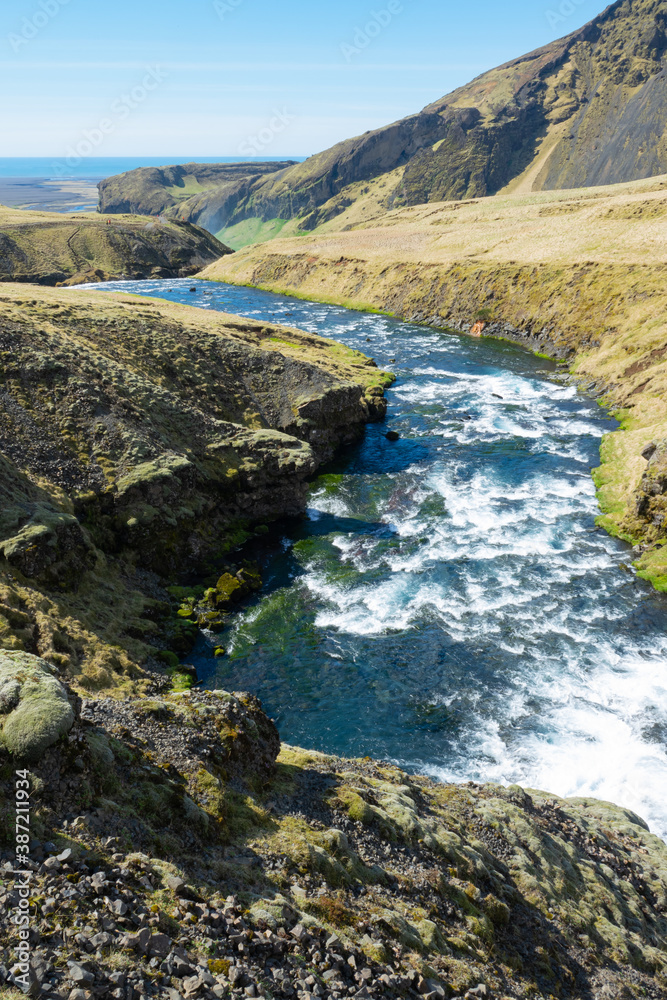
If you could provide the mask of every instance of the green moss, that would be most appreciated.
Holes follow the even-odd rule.
[[[175,670],[172,674],[170,671],[171,681],[171,690],[175,692],[179,692],[191,690],[194,686],[195,682],[195,678],[191,674],[182,672]]]
[[[484,898],[482,905],[484,912],[489,918],[493,925],[500,927],[508,926],[510,919],[510,907],[493,895],[489,895]]]
[[[275,337],[269,338],[271,342],[282,344],[292,348],[299,349],[303,349],[304,345],[291,342],[281,338]]]
[[[173,711],[170,705],[163,701],[145,699],[134,704],[134,713],[140,717],[144,717],[160,721],[168,721],[173,715]]]
[[[210,959],[207,964],[208,964],[209,972],[215,976],[221,976],[219,975],[227,976],[229,972],[232,962],[227,959]]]
[[[52,667],[45,661],[28,653],[18,652],[0,653],[0,701],[4,706],[5,715],[0,717],[3,723],[0,735],[0,743],[18,760],[38,760],[47,748],[68,732],[74,721],[74,712],[64,687],[53,674]]]
[[[248,529],[247,523],[243,522],[235,527],[226,531],[222,537],[219,548],[220,554],[226,554],[236,550],[252,537],[252,533]]]
[[[196,600],[202,596],[204,592],[204,588],[201,586],[193,587],[171,586],[167,588],[167,592],[174,598],[180,602],[182,602],[188,599]]]
[[[218,580],[216,584],[216,605],[224,605],[230,603],[242,589],[242,582],[235,576],[233,576],[229,573],[224,573]]]
[[[174,669],[178,668],[180,662],[178,657],[173,651],[163,650],[156,653],[156,658],[161,662],[167,666]]]

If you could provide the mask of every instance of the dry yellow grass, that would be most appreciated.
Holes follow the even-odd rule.
[[[368,187],[365,203],[363,197],[335,219],[298,240],[278,238],[265,247],[252,246],[238,252],[235,258],[210,265],[208,277],[220,267],[223,274],[234,274],[245,261],[264,254],[308,252],[332,257],[355,254],[366,260],[402,260],[444,265],[467,261],[571,264],[578,261],[648,263],[667,262],[667,175],[623,185],[550,192],[508,194],[465,202],[449,202],[396,209],[366,222],[362,218],[364,206],[378,205],[378,191],[371,183],[359,187]]]
[[[469,331],[480,312],[501,324],[511,324],[535,350],[551,349],[572,361],[572,371],[606,388],[605,402],[620,416],[622,429],[602,442],[602,467],[596,475],[605,528],[637,542],[644,534],[634,515],[632,498],[646,464],[640,452],[650,439],[667,437],[667,181],[666,175],[621,185],[551,192],[506,194],[474,201],[431,204],[390,211],[372,222],[359,222],[360,201],[353,206],[354,222],[343,213],[313,234],[249,247],[206,268],[201,277],[251,285],[362,309],[376,309],[404,318]],[[660,587],[667,587],[667,561],[659,545],[641,559],[641,567]]]

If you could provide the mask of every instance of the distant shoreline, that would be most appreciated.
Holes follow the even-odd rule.
[[[96,210],[98,203],[97,183],[106,178],[142,167],[159,167],[189,163],[208,163],[275,162],[287,159],[301,162],[307,157],[231,157],[173,157],[132,157],[86,158],[74,165],[56,157],[0,157],[0,204],[14,208],[65,213]]]
[[[97,179],[74,179],[56,180],[49,178],[0,177],[0,204],[13,208],[47,211],[62,213],[96,210],[98,202]]]

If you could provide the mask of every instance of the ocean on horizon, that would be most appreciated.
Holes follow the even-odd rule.
[[[226,156],[194,157],[185,155],[181,157],[176,156],[154,157],[86,157],[73,167],[66,159],[55,157],[0,157],[0,177],[9,178],[86,179],[98,180],[141,167],[160,167],[191,163],[279,162],[286,160],[303,161],[307,158],[302,156],[284,157],[252,157]]]

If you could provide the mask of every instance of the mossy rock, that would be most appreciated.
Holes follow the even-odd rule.
[[[161,650],[155,658],[167,666],[175,669],[178,668],[180,662],[178,656],[174,653],[168,650]]]
[[[243,590],[243,586],[240,580],[235,576],[229,573],[224,573],[218,580],[216,586],[216,602],[217,606],[224,605],[241,596],[239,592]]]
[[[0,721],[2,728],[0,735],[0,743],[16,760],[37,761],[49,747],[69,731],[75,721],[75,712],[65,687],[57,678],[51,665],[37,656],[23,652],[5,652],[0,655]]]

